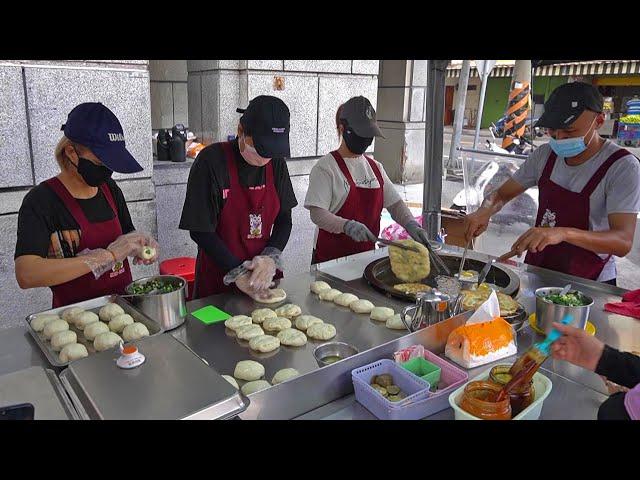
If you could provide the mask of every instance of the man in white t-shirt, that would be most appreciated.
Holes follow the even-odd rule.
[[[380,230],[380,217],[383,208],[387,208],[394,220],[406,229],[413,239],[424,244],[428,241],[428,235],[414,219],[390,180],[381,164],[363,154],[371,144],[374,137],[384,137],[377,124],[375,111],[367,98],[360,96],[352,98],[339,107],[336,116],[336,127],[341,138],[340,148],[320,158],[311,171],[304,205],[310,212],[311,219],[317,226],[312,263],[318,263],[373,249]]]
[[[637,216],[640,211],[640,163],[632,154],[600,136],[596,130],[604,124],[603,99],[596,87],[587,83],[575,82],[562,85],[554,90],[545,104],[545,112],[536,125],[546,128],[552,140],[534,151],[515,174],[498,189],[486,198],[479,209],[466,217],[466,231],[467,239],[486,231],[490,217],[501,209],[504,204],[534,185],[538,185],[540,202],[535,226],[523,234],[511,247],[519,254],[527,250],[526,263],[597,281],[616,284],[616,270],[614,256],[625,256],[632,248]]]

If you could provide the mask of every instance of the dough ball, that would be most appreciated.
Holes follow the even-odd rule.
[[[392,271],[397,278],[405,282],[418,282],[427,277],[430,272],[430,264],[428,250],[424,245],[411,239],[405,239],[398,242],[415,248],[419,251],[407,250],[391,246],[389,248],[389,255]]]
[[[307,336],[314,339],[323,340],[328,340],[332,338],[336,335],[336,328],[332,324],[324,323],[317,323],[310,326],[307,330]]]
[[[331,288],[331,286],[327,283],[323,281],[315,281],[310,284],[310,289],[313,293],[318,294],[319,294],[323,291],[332,289]]]
[[[342,294],[342,292],[336,289],[331,288],[333,289],[323,291],[319,294],[319,298],[324,301],[333,301],[337,296]]]
[[[75,326],[80,330],[84,330],[88,325],[99,321],[99,317],[95,313],[86,311],[75,317]]]
[[[235,388],[238,390],[240,389],[240,388],[237,382],[232,376],[226,375],[222,375],[223,378]]]
[[[94,340],[93,345],[96,351],[104,351],[112,348],[118,345],[122,341],[121,337],[117,334],[113,332],[106,332],[100,334],[96,336]]]
[[[66,330],[54,334],[51,338],[51,344],[54,351],[60,351],[65,346],[69,344],[77,343],[77,335],[74,331]]]
[[[124,341],[129,342],[134,341],[147,336],[150,334],[147,327],[143,323],[135,322],[126,326],[123,331],[122,334]]]
[[[112,317],[108,324],[109,329],[113,332],[117,333],[121,333],[127,325],[130,325],[134,323],[134,319],[130,315],[126,314],[120,314]]]
[[[249,325],[252,324],[252,318],[245,315],[238,315],[230,318],[225,321],[225,327],[235,331],[241,326]]]
[[[114,303],[109,303],[102,307],[99,311],[99,318],[104,322],[108,322],[117,315],[124,314],[124,310],[118,305]]]
[[[62,312],[61,318],[71,324],[75,324],[75,321],[78,316],[85,311],[83,308],[77,307],[72,307],[67,309]]]
[[[374,309],[374,304],[367,300],[356,300],[349,305],[352,311],[356,313],[363,314],[369,313]]]
[[[295,321],[295,327],[301,331],[305,331],[312,325],[318,323],[324,323],[321,319],[312,315],[302,315],[297,317]]]
[[[233,376],[237,379],[241,380],[250,381],[258,380],[264,376],[265,372],[264,366],[258,362],[251,360],[242,360],[237,363],[235,368]]]
[[[259,380],[253,381],[247,383],[242,386],[241,390],[243,394],[247,396],[249,395],[268,388],[271,386],[268,381],[264,380]]]
[[[250,325],[246,325],[242,326],[235,330],[236,336],[240,339],[245,340],[249,340],[255,337],[260,335],[264,335],[265,332],[263,330],[259,325],[252,324]]]
[[[45,326],[51,321],[60,320],[60,319],[57,315],[47,314],[42,314],[36,316],[31,322],[31,327],[37,332],[43,331]]]
[[[280,340],[278,338],[268,335],[262,335],[253,338],[250,340],[249,345],[250,349],[256,351],[263,353],[267,353],[275,350],[279,348],[280,344]]]
[[[43,330],[44,335],[46,339],[51,339],[54,334],[64,331],[69,330],[69,325],[65,320],[59,319],[48,322],[45,326]]]
[[[390,329],[402,330],[406,330],[406,327],[401,318],[401,314],[396,314],[386,320],[386,327]]]
[[[88,355],[88,352],[85,346],[77,343],[65,345],[62,349],[59,356],[59,360],[64,363],[72,361],[89,356]]]
[[[274,376],[271,383],[274,385],[281,383],[289,379],[300,375],[297,369],[291,368],[285,368],[278,371]]]
[[[389,318],[394,316],[396,312],[392,309],[387,307],[375,307],[371,310],[370,317],[372,320],[377,321],[386,322]]]
[[[286,292],[282,289],[272,289],[268,290],[269,292],[269,297],[265,298],[256,298],[255,301],[259,303],[268,304],[273,304],[278,303],[284,301],[287,297]]]
[[[297,347],[305,345],[307,343],[307,339],[306,335],[302,332],[298,330],[291,328],[286,329],[282,330],[278,333],[277,337],[282,345],[293,346]]]
[[[292,324],[288,318],[280,317],[274,318],[269,318],[264,321],[262,325],[265,331],[270,332],[278,332],[287,328],[291,328]]]
[[[334,299],[334,303],[341,306],[348,307],[352,303],[358,300],[358,298],[356,295],[348,293],[343,293],[339,295]]]
[[[278,316],[274,310],[267,308],[258,309],[253,311],[251,317],[254,324],[260,324],[264,322],[268,318],[275,318]]]
[[[96,336],[102,333],[110,332],[109,326],[102,322],[95,322],[86,326],[83,332],[86,339],[90,341],[94,341]]]
[[[286,304],[276,309],[275,312],[277,316],[291,319],[300,315],[301,313],[301,309],[298,305],[290,304]]]
[[[155,257],[156,253],[156,249],[152,247],[146,246],[142,249],[141,257],[146,260],[149,260]]]

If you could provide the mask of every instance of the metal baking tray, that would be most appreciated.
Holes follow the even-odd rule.
[[[91,311],[97,314],[101,307],[109,303],[115,303],[121,306],[126,313],[132,316],[135,322],[143,323],[148,329],[151,336],[158,335],[164,331],[161,325],[134,307],[133,305],[117,295],[108,295],[41,312],[29,315],[25,320],[27,328],[44,354],[52,365],[58,367],[65,367],[74,362],[61,362],[59,358],[59,352],[54,351],[50,343],[41,332],[36,332],[31,326],[31,322],[37,315],[46,314],[54,314],[61,315],[63,311],[69,308],[76,307],[82,308],[87,311]],[[70,325],[70,330],[75,332],[78,338],[77,342],[85,345],[90,356],[96,353],[92,342],[85,338],[82,331],[78,329],[73,325]]]
[[[415,296],[394,289],[393,286],[402,283],[407,283],[397,278],[392,271],[389,256],[372,261],[365,269],[363,276],[371,286],[390,296],[410,302],[415,302]],[[505,294],[515,297],[519,290],[520,280],[516,273],[505,267],[496,263],[490,269],[485,281],[495,285]],[[459,269],[461,255],[447,254],[441,254],[440,256],[449,269],[454,272]],[[485,266],[485,262],[467,257],[464,269],[480,271]],[[431,287],[437,287],[436,278],[437,274],[436,269],[432,267],[430,275],[421,282]]]
[[[147,358],[143,364],[127,371],[116,366],[115,361],[119,354],[113,351],[106,351],[75,361],[60,374],[60,378],[81,418],[89,420],[111,419],[134,420],[221,419],[232,418],[245,410],[251,402],[189,348],[171,335],[161,335],[153,337],[145,337],[137,343],[139,350]]]
[[[16,405],[22,403],[31,403],[34,407],[34,420],[78,420],[79,416],[53,370],[48,369],[38,366],[34,366],[25,369],[0,376],[0,406]]]

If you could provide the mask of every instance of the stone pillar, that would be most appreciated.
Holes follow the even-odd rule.
[[[386,139],[377,141],[375,149],[375,156],[384,166],[393,183],[419,183],[423,181],[424,144],[425,132],[425,93],[427,81],[427,60],[381,60],[380,65],[377,114],[379,123]]]
[[[152,172],[151,127],[148,60],[24,61],[0,61],[0,142],[0,156],[3,165],[0,171],[0,230],[3,234],[0,243],[0,282],[3,286],[2,305],[0,312],[0,329],[19,324],[26,315],[49,308],[51,304],[51,294],[48,288],[21,290],[15,279],[13,255],[15,248],[18,213],[22,200],[31,187],[59,173],[54,154],[54,148],[62,134],[60,128],[70,110],[79,103],[100,101],[108,107],[120,118],[127,140],[127,147],[145,169],[141,172],[129,175],[114,174],[125,195],[135,226],[156,235],[156,216],[154,188],[151,180]],[[133,267],[134,277],[153,274],[158,270],[156,265],[149,267]]]
[[[149,60],[150,87],[151,115],[152,128],[154,132],[160,129],[170,129],[176,124],[182,124],[188,127],[187,72],[187,60]]]

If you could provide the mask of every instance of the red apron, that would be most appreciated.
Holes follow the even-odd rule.
[[[230,142],[222,142],[229,174],[230,186],[226,200],[219,216],[216,232],[231,252],[242,261],[250,260],[261,253],[268,243],[274,222],[280,210],[280,202],[273,179],[273,167],[271,161],[266,165],[265,186],[244,188],[240,185],[234,152]],[[194,298],[200,298],[234,290],[234,285],[227,286],[222,282],[226,272],[220,269],[203,250],[198,249]]]
[[[570,227],[589,231],[590,196],[605,176],[608,170],[615,161],[629,154],[627,150],[621,149],[612,154],[598,169],[580,192],[573,192],[558,185],[550,179],[557,156],[554,151],[549,156],[538,185],[539,189],[539,205],[536,223],[536,227]],[[524,261],[529,264],[589,279],[596,280],[609,260],[611,255],[604,258],[589,250],[564,242],[559,244],[546,246],[543,251],[536,253],[528,252]]]
[[[372,169],[379,183],[380,188],[362,188],[356,186],[343,158],[336,150],[332,154],[350,187],[346,200],[336,215],[350,220],[354,220],[366,225],[373,234],[378,236],[380,229],[380,219],[383,206],[383,194],[384,182],[380,170],[372,159],[365,157]],[[319,229],[314,256],[313,263],[319,263],[366,251],[372,250],[376,247],[374,242],[356,242],[344,233],[336,234]]]
[[[95,223],[89,222],[78,202],[69,192],[64,185],[57,177],[46,180],[46,183],[60,199],[78,224],[81,233],[79,246],[78,250],[105,248],[118,237],[123,234],[116,206],[110,190],[106,183],[101,184],[100,188],[115,216],[111,220]],[[91,272],[68,282],[51,287],[53,294],[53,308],[59,307],[110,294],[124,294],[124,289],[132,280],[129,264],[126,260],[96,279]]]

